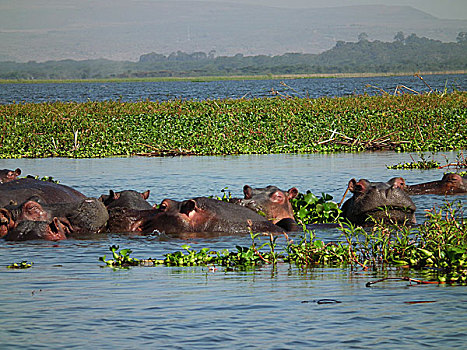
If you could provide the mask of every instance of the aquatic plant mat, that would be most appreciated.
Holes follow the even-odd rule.
[[[370,230],[348,224],[340,224],[342,239],[335,242],[325,242],[315,237],[312,231],[304,229],[304,233],[299,242],[294,242],[285,234],[287,245],[282,250],[277,247],[278,236],[268,235],[266,241],[258,234],[251,234],[252,242],[250,247],[237,246],[235,251],[226,250],[216,251],[209,248],[203,248],[197,251],[192,249],[189,245],[182,245],[182,250],[166,254],[164,258],[158,259],[150,258],[144,259],[130,258],[132,251],[128,249],[119,250],[118,246],[111,246],[112,258],[100,257],[99,260],[114,268],[127,268],[131,266],[208,266],[210,270],[225,269],[243,269],[254,268],[267,264],[290,263],[305,269],[317,266],[345,266],[357,270],[387,271],[394,268],[418,270],[426,278],[422,280],[407,277],[399,278],[390,277],[367,283],[368,287],[380,282],[396,279],[418,284],[434,284],[448,283],[467,284],[467,220],[463,215],[461,203],[447,203],[443,208],[427,211],[425,223],[417,227],[408,227],[403,225],[376,223]]]
[[[176,100],[165,102],[154,102],[144,101],[133,103],[117,101],[74,103],[19,103],[0,106],[1,126],[3,131],[0,137],[0,158],[41,157],[98,157],[139,155],[146,156],[211,155],[289,153],[340,152],[375,150],[414,151],[435,151],[467,148],[467,92],[454,92],[447,94],[434,93],[419,95],[412,94],[309,99],[279,96],[271,98],[251,99],[192,101]]]

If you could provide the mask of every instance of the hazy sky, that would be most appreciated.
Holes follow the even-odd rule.
[[[30,60],[107,58],[121,60],[137,60],[140,55],[150,52],[168,53],[180,50],[188,52],[217,50],[218,55],[247,54],[280,54],[286,52],[319,53],[332,47],[337,40],[356,41],[359,28],[366,27],[371,40],[392,40],[394,34],[400,30],[407,34],[414,33],[447,42],[454,41],[459,32],[466,31],[467,15],[467,0],[0,0],[0,60],[26,61]],[[440,21],[417,12],[390,8],[314,11],[283,11],[275,9],[265,9],[259,6],[294,9],[301,8],[316,8],[352,6],[358,5],[410,6],[439,19],[456,19],[464,21]],[[205,16],[212,9],[220,12],[212,19]],[[301,19],[299,23],[288,22],[286,15]],[[327,18],[313,18],[314,13],[326,13]],[[247,10],[241,9],[242,5],[257,5]],[[298,30],[304,36],[299,39],[293,32]],[[269,25],[277,35],[271,35],[271,30],[264,30]],[[212,6],[232,3],[239,6]],[[248,23],[242,22],[243,16],[248,19]],[[150,6],[159,2],[160,6]]]
[[[382,0],[209,0],[215,2],[231,2],[283,7],[296,7],[300,8],[307,7],[326,7],[376,4],[383,5],[408,5],[440,18],[459,19],[467,19],[467,0]],[[189,0],[192,1],[205,1],[203,0]]]

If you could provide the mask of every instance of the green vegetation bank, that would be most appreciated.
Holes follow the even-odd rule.
[[[338,98],[282,98],[225,100],[149,102],[124,103],[119,101],[76,103],[49,103],[0,105],[1,130],[0,145],[0,158],[43,157],[98,157],[140,155],[155,156],[187,154],[202,155],[332,152],[374,150],[386,149],[398,151],[430,151],[453,150],[467,148],[467,92],[455,92],[449,94],[358,96]]]

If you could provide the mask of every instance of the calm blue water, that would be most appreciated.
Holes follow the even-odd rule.
[[[389,271],[385,274],[340,268],[316,268],[305,270],[286,264],[249,271],[210,270],[203,267],[180,268],[158,267],[140,267],[116,271],[104,267],[97,257],[110,254],[108,247],[114,243],[133,250],[132,256],[160,258],[187,243],[197,250],[205,247],[234,250],[236,244],[250,246],[250,238],[243,236],[200,239],[190,241],[161,239],[157,237],[131,237],[112,235],[93,239],[55,242],[0,242],[0,349],[26,349],[97,348],[102,349],[171,348],[180,349],[259,348],[263,349],[354,348],[386,349],[391,348],[464,348],[467,340],[467,287],[424,285],[410,285],[406,282],[384,282],[367,289],[366,283],[382,277],[403,275],[422,278],[417,271]],[[183,199],[200,195],[221,195],[220,190],[227,186],[234,196],[241,196],[244,183],[256,187],[274,184],[284,189],[294,186],[303,192],[310,188],[315,194],[330,193],[339,202],[350,178],[367,178],[374,181],[385,180],[398,175],[405,177],[409,184],[440,179],[443,170],[413,171],[388,170],[385,166],[419,159],[417,154],[373,153],[319,155],[254,155],[219,157],[72,159],[18,159],[0,160],[0,169],[21,167],[24,174],[48,175],[91,196],[122,189],[151,190],[150,202],[159,202],[164,198]],[[414,196],[418,210],[417,219],[423,222],[423,210],[444,203],[444,196]],[[35,262],[31,270],[13,271],[4,267],[23,260]],[[339,231],[332,229],[316,230],[317,236],[327,240],[339,239]],[[439,162],[455,161],[456,153],[447,153],[434,155]],[[318,300],[327,298],[341,302],[332,304],[317,304]],[[285,238],[278,239],[278,246],[285,246]],[[449,198],[466,201],[466,195]],[[431,303],[409,304],[414,301],[427,301]]]
[[[227,81],[203,82],[186,81],[158,82],[93,83],[32,84],[0,84],[0,104],[8,104],[18,102],[73,101],[79,102],[111,100],[136,101],[146,100],[155,101],[162,101],[174,99],[195,99],[199,100],[210,99],[267,97],[275,96],[272,90],[284,96],[310,97],[335,96],[343,96],[353,94],[380,94],[382,89],[389,93],[393,94],[397,86],[403,85],[418,92],[429,92],[430,90],[421,79],[411,76],[394,76],[390,77],[341,78],[299,79]],[[461,75],[430,75],[424,76],[425,82],[434,90],[444,91],[467,90],[467,74]],[[404,92],[409,91],[402,88]]]

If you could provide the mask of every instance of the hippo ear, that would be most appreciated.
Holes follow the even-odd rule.
[[[147,200],[148,199],[150,194],[150,190],[148,188],[148,190],[142,193],[141,194],[142,198],[145,200]]]
[[[157,209],[162,212],[165,211],[169,210],[169,209],[171,206],[171,201],[167,199],[164,199],[158,207],[157,204],[155,204],[153,205],[153,209]]]
[[[16,176],[17,176],[21,175],[21,171],[18,167],[15,171]]]
[[[270,196],[270,200],[275,203],[284,203],[285,199],[285,197],[282,191],[279,190],[275,192]]]
[[[359,181],[355,183],[353,192],[352,190],[350,190],[354,193],[363,193],[367,192],[370,186],[370,182],[368,180],[364,179],[360,179]]]
[[[182,213],[188,215],[196,208],[197,204],[195,200],[191,199],[190,200],[184,201],[181,206],[180,211]]]
[[[348,185],[348,189],[353,193],[355,190],[356,184],[357,182],[355,178],[353,178],[349,181]]]
[[[287,191],[288,197],[289,199],[293,199],[293,198],[297,197],[297,196],[299,192],[297,188],[293,187]]]
[[[252,189],[249,185],[245,185],[243,188],[244,195],[244,199],[250,199],[252,198],[252,194],[253,190]]]

